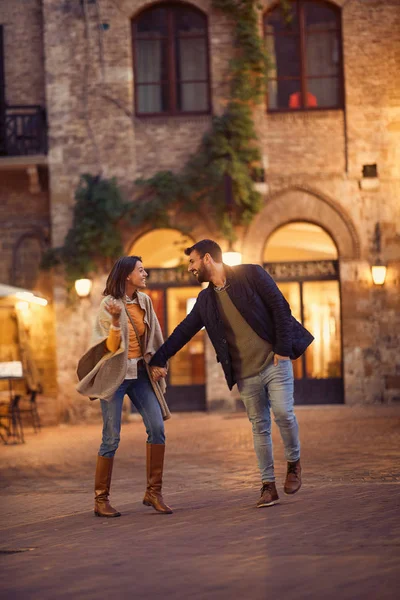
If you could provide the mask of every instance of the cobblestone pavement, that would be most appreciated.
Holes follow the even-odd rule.
[[[270,508],[255,509],[260,487],[249,424],[244,415],[176,414],[167,424],[167,449],[164,495],[175,511],[173,515],[160,515],[141,504],[145,481],[145,431],[140,420],[123,424],[121,445],[115,460],[112,491],[112,503],[124,514],[117,520],[98,519],[93,516],[93,472],[100,436],[100,424],[46,428],[37,436],[27,430],[26,445],[0,446],[1,504],[0,531],[1,599],[89,599],[101,597],[171,600],[179,599],[210,600],[245,599],[320,600],[382,600],[398,598],[400,546],[400,406],[355,408],[345,407],[297,408],[301,434],[304,481],[301,491],[291,498],[282,493],[285,465],[279,432],[274,428],[275,463],[281,504]]]

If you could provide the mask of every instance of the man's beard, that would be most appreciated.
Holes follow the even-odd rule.
[[[197,275],[195,275],[195,276],[200,284],[201,283],[208,282],[209,280],[208,275],[205,268],[203,267],[202,267],[197,270]]]

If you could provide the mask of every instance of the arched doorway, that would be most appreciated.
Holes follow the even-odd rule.
[[[330,235],[319,226],[308,222],[296,221],[280,227],[268,238],[263,254],[264,267],[274,279],[291,306],[293,315],[313,333],[315,339],[302,358],[294,362],[296,402],[302,404],[342,403],[344,401],[343,384],[340,295],[338,253],[336,246]]]
[[[150,295],[165,338],[169,336],[177,325],[183,320],[190,310],[201,289],[195,278],[188,273],[184,257],[184,249],[194,243],[192,239],[184,235],[180,231],[171,229],[157,229],[144,234],[130,247],[129,254],[141,255],[145,267],[149,274],[146,292]],[[205,366],[204,331],[199,331],[179,353],[170,360],[168,376],[167,400],[171,409],[177,411],[184,411],[205,410],[206,406],[205,381]]]

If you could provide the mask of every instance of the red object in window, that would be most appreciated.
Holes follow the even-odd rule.
[[[296,92],[296,93],[291,94],[289,100],[289,107],[294,109],[296,108],[300,108],[301,104],[301,96],[300,92]],[[315,96],[309,92],[307,92],[307,107],[317,107],[317,101],[316,96]]]

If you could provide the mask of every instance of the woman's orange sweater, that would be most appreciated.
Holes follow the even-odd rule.
[[[144,317],[145,311],[137,303],[125,304],[128,311],[135,324],[140,337],[144,334],[145,330]],[[142,354],[138,340],[130,320],[128,319],[129,340],[128,355],[128,359],[135,358],[139,358]],[[110,352],[114,352],[119,348],[121,340],[121,330],[110,328],[109,334],[106,342],[107,348]]]

